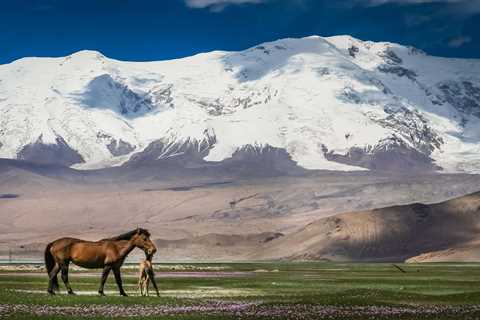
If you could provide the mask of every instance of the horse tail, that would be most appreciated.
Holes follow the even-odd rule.
[[[53,269],[55,265],[55,261],[53,256],[50,250],[53,244],[54,243],[49,243],[46,248],[44,253],[46,270],[49,277],[50,279],[50,274]],[[56,274],[55,276],[52,280],[52,289],[55,291],[59,289],[58,278]]]

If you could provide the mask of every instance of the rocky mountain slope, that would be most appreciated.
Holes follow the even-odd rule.
[[[276,259],[281,258],[309,260],[372,261],[376,260],[401,261],[408,259],[413,262],[434,261],[478,261],[480,246],[480,192],[440,203],[428,205],[419,203],[336,215],[313,222],[298,231],[271,243],[262,250],[256,252],[253,256]]]
[[[212,233],[201,236],[168,241],[158,240],[157,245],[164,256],[174,259],[191,259],[210,260],[218,257],[236,260],[314,260],[337,261],[448,262],[477,262],[480,258],[480,193],[476,193],[435,204],[425,204],[417,203],[332,215],[313,221],[296,231],[288,233],[266,233],[239,235],[224,235]]]
[[[211,52],[177,60],[153,62],[124,62],[110,59],[97,52],[83,51],[61,58],[24,58],[0,67],[0,157],[89,169],[123,165],[128,166],[172,164],[190,167],[214,166],[233,159],[236,165],[256,165],[258,158],[273,164],[281,171],[289,171],[294,167],[348,171],[370,169],[396,171],[412,170],[480,173],[480,61],[431,57],[416,49],[391,43],[375,43],[342,36],[324,38],[314,36],[300,39],[285,39],[259,45],[241,52]]]

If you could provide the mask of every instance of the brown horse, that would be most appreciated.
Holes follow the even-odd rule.
[[[68,280],[68,270],[70,262],[85,268],[103,268],[99,292],[100,295],[104,295],[104,285],[111,269],[113,270],[119,291],[122,296],[126,296],[122,283],[120,269],[126,257],[133,249],[137,247],[143,250],[147,257],[151,257],[156,251],[156,247],[150,239],[150,234],[146,229],[137,228],[137,229],[120,235],[115,237],[103,239],[95,242],[72,238],[61,238],[54,241],[47,245],[45,252],[45,262],[49,280],[48,293],[53,294],[58,290],[58,282],[57,275],[61,270],[61,276],[69,294],[74,294]]]

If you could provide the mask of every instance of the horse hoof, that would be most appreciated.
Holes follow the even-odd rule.
[[[124,292],[119,294],[122,296],[127,297],[129,296]]]
[[[98,292],[100,296],[105,296],[104,292],[98,291],[100,292]]]
[[[76,295],[76,293],[72,291],[70,291],[69,290],[68,295]]]
[[[55,295],[55,292],[53,290],[49,290],[47,291],[49,295]]]

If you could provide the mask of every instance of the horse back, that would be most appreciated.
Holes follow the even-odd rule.
[[[72,245],[82,240],[74,238],[66,237],[62,238],[60,238],[54,241],[49,244],[50,250],[51,253],[56,261],[59,262],[62,260],[69,259],[70,255],[70,252]]]
[[[90,241],[74,238],[67,237],[58,239],[51,243],[51,247],[50,250],[55,259],[59,263],[70,261],[77,265],[87,268],[99,268],[104,267],[109,245],[104,241]]]

